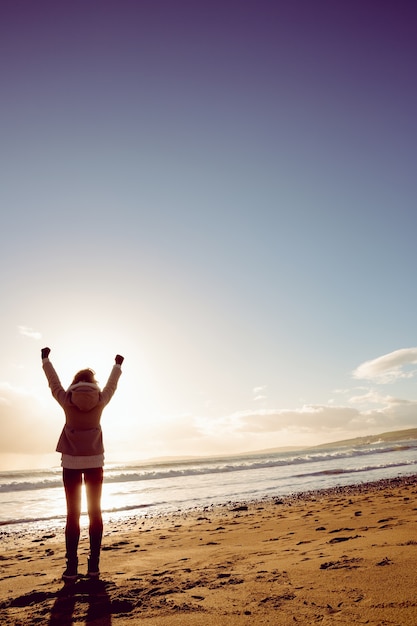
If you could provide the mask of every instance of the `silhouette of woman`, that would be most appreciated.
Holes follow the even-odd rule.
[[[121,355],[116,355],[115,362],[105,387],[100,391],[93,369],[86,369],[78,371],[67,391],[63,388],[59,378],[49,358],[50,348],[41,349],[42,365],[53,396],[64,410],[65,416],[65,424],[61,433],[56,449],[62,455],[63,481],[66,496],[67,512],[65,533],[66,551],[66,568],[62,576],[64,581],[71,582],[78,579],[78,546],[80,534],[81,492],[83,477],[85,484],[89,522],[89,530],[90,550],[87,575],[91,578],[99,578],[99,563],[103,529],[101,506],[101,498],[103,478],[104,452],[102,433],[100,422],[103,409],[108,404],[116,389],[121,373],[121,365],[124,359]]]

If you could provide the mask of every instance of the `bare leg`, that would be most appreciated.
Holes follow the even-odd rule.
[[[89,572],[98,572],[100,554],[103,530],[103,525],[101,507],[101,502],[103,475],[103,468],[84,469],[84,477],[86,489],[88,514],[89,516],[89,529],[90,547]]]
[[[65,491],[67,507],[67,513],[65,533],[66,549],[67,566],[73,568],[77,569],[78,561],[77,555],[80,531],[81,498],[82,476],[82,471],[64,468],[63,471],[63,479]]]

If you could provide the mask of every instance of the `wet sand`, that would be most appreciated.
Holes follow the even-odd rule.
[[[163,517],[135,518],[105,525],[101,563],[101,579],[94,582],[82,577],[73,585],[64,585],[60,577],[65,565],[63,532],[21,536],[8,535],[7,527],[1,528],[0,577],[0,624],[15,626],[32,624],[66,626],[74,623],[98,626],[223,626],[313,624],[392,626],[417,626],[417,475],[356,486],[338,488],[290,497],[212,507]],[[83,528],[79,553],[81,574],[85,573],[88,549],[87,531]]]

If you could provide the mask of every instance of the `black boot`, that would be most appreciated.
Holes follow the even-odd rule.
[[[96,558],[90,557],[88,560],[88,571],[87,575],[89,578],[93,578],[95,579],[99,578],[100,573],[99,568],[99,559],[97,556]]]
[[[67,559],[67,567],[62,576],[62,579],[66,582],[74,582],[77,580],[78,576],[78,560],[77,558],[73,559]]]

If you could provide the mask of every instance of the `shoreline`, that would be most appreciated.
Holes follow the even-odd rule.
[[[152,509],[152,505],[139,504],[123,512],[119,519],[111,519],[105,522],[105,526],[122,524],[133,518],[147,519],[152,518],[170,517],[179,513],[186,513],[194,511],[200,511],[210,508],[229,506],[233,503],[237,505],[242,504],[253,504],[271,501],[278,499],[285,501],[293,499],[307,499],[323,494],[361,492],[369,487],[373,489],[384,488],[391,485],[405,484],[409,481],[413,482],[417,481],[417,474],[405,474],[395,477],[378,479],[374,481],[367,481],[303,491],[276,496],[271,495],[255,498],[245,498],[234,500],[228,500],[223,503],[219,503],[174,509],[168,511],[157,511],[151,510],[140,516],[136,516],[133,511]],[[20,519],[4,521],[0,521],[0,538],[25,536],[29,533],[33,534],[44,532],[37,527],[44,525],[51,531],[59,532],[65,525],[65,513],[59,516],[31,519]],[[117,517],[117,513],[113,511],[103,511],[103,518]],[[87,514],[84,510],[81,515],[82,520],[87,518]]]
[[[323,623],[415,626],[417,622],[417,602],[415,598],[417,547],[417,474],[394,478],[273,497],[208,506],[167,514],[128,518],[105,524],[101,563],[101,580],[94,584],[82,577],[71,589],[64,587],[60,578],[65,564],[63,531],[31,533],[5,541],[1,532],[3,550],[0,559],[0,621],[11,626],[26,623],[66,626],[76,621],[97,626],[132,626],[139,622],[151,626],[239,626],[253,623],[274,625]],[[87,532],[83,527],[79,552],[81,573],[85,570],[88,547]]]

